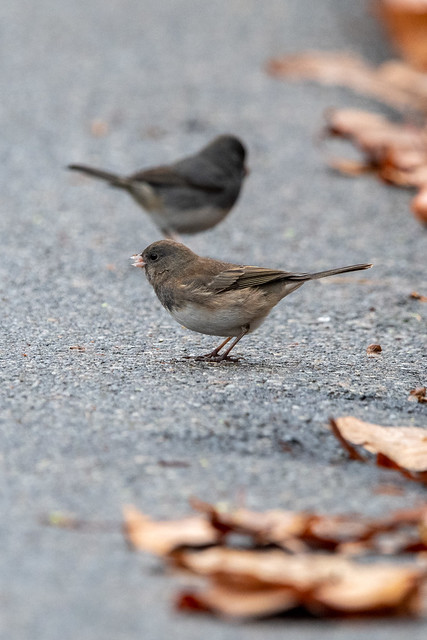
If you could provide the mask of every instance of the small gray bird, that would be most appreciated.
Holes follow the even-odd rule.
[[[133,256],[134,266],[144,268],[148,280],[153,287],[161,303],[171,314],[177,322],[191,330],[204,334],[227,337],[224,341],[210,353],[203,356],[197,356],[198,360],[214,361],[231,360],[229,353],[244,335],[252,332],[260,326],[275,305],[283,298],[302,286],[305,282],[347,272],[369,269],[373,264],[359,264],[313,273],[295,273],[253,266],[243,266],[198,256],[182,244],[169,240],[163,240],[151,244],[140,254]],[[234,336],[234,341],[220,356],[220,352]]]
[[[195,154],[169,165],[155,167],[140,171],[128,176],[122,176],[83,165],[75,164],[69,165],[69,169],[78,171],[109,182],[111,186],[126,190],[147,212],[165,237],[174,237],[178,234],[194,234],[211,228],[223,220],[237,200],[247,170],[245,166],[246,150],[242,142],[233,135],[221,135]]]

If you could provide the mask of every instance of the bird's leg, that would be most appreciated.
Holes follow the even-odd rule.
[[[226,338],[220,345],[211,352],[202,356],[197,356],[196,359],[199,360],[206,360],[213,359],[218,356],[219,351],[232,339],[232,335],[231,337]]]
[[[247,334],[249,330],[249,326],[245,326],[242,330],[242,331],[235,339],[231,345],[222,355],[216,357],[220,360],[218,361],[227,360],[234,360],[236,361],[238,359],[233,359],[229,357],[229,354],[236,344],[240,341],[243,336]]]
[[[240,333],[235,339],[231,345],[223,354],[219,355],[219,351],[233,338],[231,336],[224,341],[215,349],[209,354],[202,356],[196,357],[196,360],[201,360],[215,362],[220,362],[224,360],[233,361],[237,361],[238,359],[229,357],[229,354],[234,347],[249,330],[249,326],[245,326]]]

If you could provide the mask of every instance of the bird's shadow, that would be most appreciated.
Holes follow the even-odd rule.
[[[210,360],[205,360],[201,359],[196,356],[181,356],[164,362],[169,364],[178,365],[187,364],[193,368],[197,367],[205,369],[218,368],[222,370],[228,369],[233,370],[241,369],[259,370],[263,371],[267,370],[271,373],[272,369],[287,369],[288,371],[301,366],[301,361],[293,359],[292,361],[287,360],[257,359],[250,359],[245,356],[237,356],[234,358],[220,361]]]

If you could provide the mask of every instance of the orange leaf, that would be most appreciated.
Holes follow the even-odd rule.
[[[410,296],[411,298],[419,300],[421,302],[427,302],[427,296],[421,295],[415,291],[410,294]],[[427,189],[426,191],[426,204],[427,202]],[[427,212],[427,209],[426,210]]]
[[[221,614],[230,616],[257,617],[286,610],[296,605],[303,606],[314,615],[324,615],[332,612],[346,615],[384,613],[416,614],[420,611],[419,595],[420,587],[425,575],[421,568],[390,565],[361,565],[339,556],[304,554],[290,556],[278,551],[259,552],[218,547],[198,552],[177,552],[174,557],[177,564],[210,581],[207,590],[190,594],[204,607]]]
[[[393,466],[403,473],[409,472],[411,478],[427,483],[427,429],[415,427],[386,427],[365,422],[350,416],[338,418],[331,422],[331,427],[335,435],[339,434],[341,443],[345,442],[347,447],[353,449],[352,445],[361,445],[368,451],[382,457],[379,461],[384,465]]]
[[[165,555],[182,546],[204,546],[217,543],[220,536],[205,518],[198,516],[194,516],[174,521],[155,521],[130,505],[123,508],[124,520],[124,532],[128,541],[135,549],[148,551],[160,555]]]
[[[177,608],[181,610],[188,609],[213,612],[227,617],[250,618],[264,617],[285,612],[298,606],[298,600],[291,589],[282,587],[258,589],[246,589],[242,586],[237,589],[221,584],[214,584],[199,592],[182,592],[177,598]]]
[[[380,353],[382,352],[382,348],[381,345],[377,344],[372,344],[367,347],[367,354],[370,355]]]

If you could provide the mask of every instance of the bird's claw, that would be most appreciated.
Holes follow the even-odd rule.
[[[210,353],[205,355],[195,356],[184,356],[185,359],[189,359],[194,360],[200,362],[215,363],[224,362],[222,361],[231,362],[236,362],[240,361],[241,357],[232,357],[230,356]]]
[[[237,362],[241,359],[238,357],[233,357],[226,355],[221,355],[213,353],[203,355],[194,357],[195,361],[200,361],[216,363],[225,361],[230,362]]]

